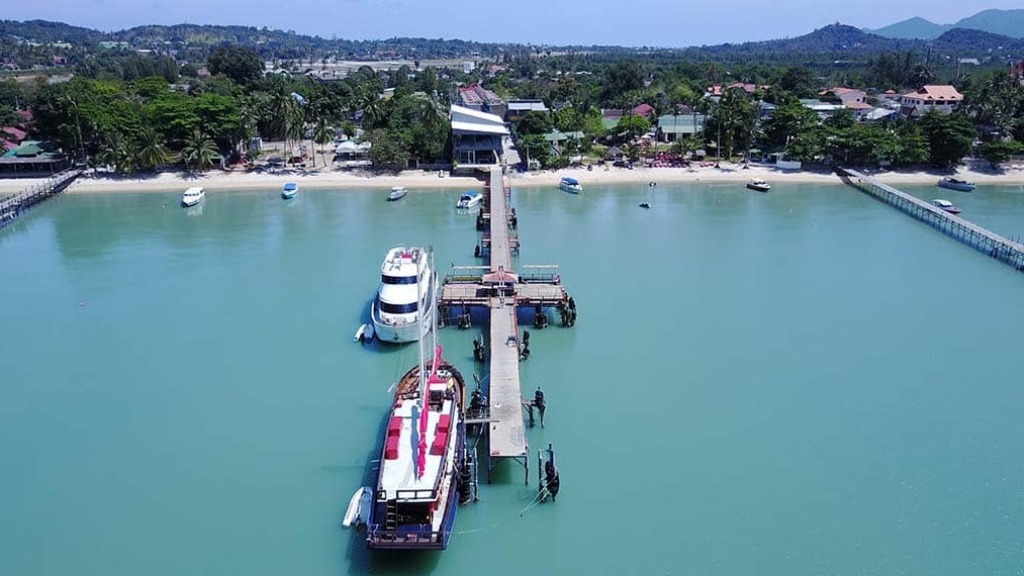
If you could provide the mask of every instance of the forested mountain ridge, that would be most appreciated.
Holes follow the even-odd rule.
[[[915,17],[873,30],[864,28],[865,32],[889,38],[918,39],[932,39],[937,38],[946,32],[955,29],[964,29],[975,30],[1017,38],[1024,38],[1024,9],[1006,10],[989,9],[962,19],[953,24],[938,24],[921,17]]]

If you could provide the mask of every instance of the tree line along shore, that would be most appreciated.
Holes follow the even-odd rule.
[[[269,160],[309,170],[332,170],[334,143],[347,139],[367,144],[369,170],[396,171],[412,167],[452,165],[452,138],[448,110],[466,86],[482,85],[502,98],[534,99],[545,111],[529,111],[510,121],[511,134],[522,154],[532,160],[525,168],[555,169],[602,161],[612,149],[626,162],[650,163],[661,156],[687,161],[698,154],[709,159],[738,162],[749,158],[752,150],[764,156],[774,153],[813,167],[835,164],[872,168],[952,169],[971,156],[984,158],[996,172],[1024,150],[1024,83],[1003,69],[949,79],[938,78],[914,53],[880,55],[866,62],[860,72],[824,78],[806,66],[752,62],[723,71],[721,65],[631,55],[587,57],[573,54],[540,58],[518,55],[470,70],[402,66],[391,71],[364,66],[338,80],[326,81],[314,75],[267,69],[266,63],[249,47],[234,45],[213,50],[201,67],[158,67],[140,55],[98,55],[66,82],[0,80],[0,113],[6,140],[17,130],[23,139],[51,144],[57,152],[113,174],[135,175],[170,169],[200,172],[216,166],[257,167]],[[840,80],[864,93],[864,102],[880,102],[885,94],[917,89],[920,82],[950,82],[963,97],[947,110],[908,115],[894,112],[880,121],[864,121],[842,106],[823,116],[808,101],[836,104]],[[700,118],[700,127],[663,143],[655,121],[666,114]],[[547,134],[574,134],[572,138],[553,145]],[[276,151],[260,147],[260,141],[281,141]],[[621,111],[611,123],[609,110]]]

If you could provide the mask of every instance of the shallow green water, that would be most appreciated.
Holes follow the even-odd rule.
[[[307,192],[287,204],[274,191],[210,193],[200,213],[177,207],[178,193],[64,196],[49,202],[0,232],[0,521],[0,575],[463,573],[512,574],[1017,574],[1024,563],[1024,389],[1021,385],[1024,276],[853,190],[837,186],[777,186],[767,195],[728,185],[591,186],[579,197],[544,188],[516,191],[524,263],[557,263],[580,311],[576,327],[531,331],[531,358],[523,364],[524,388],[543,387],[548,398],[547,428],[528,431],[532,449],[555,443],[563,486],[558,503],[528,508],[537,488],[523,485],[523,468],[503,462],[478,504],[460,509],[453,545],[444,554],[372,555],[339,522],[353,490],[361,483],[375,454],[390,383],[416,361],[415,348],[364,348],[351,341],[375,288],[380,257],[395,243],[433,244],[439,265],[473,264],[474,220],[451,209],[460,191],[414,192],[400,203],[386,203],[383,191]],[[909,193],[954,199],[966,216],[1007,236],[1024,234],[1024,190],[980,190],[970,195],[908,186]],[[466,373],[474,372],[470,331],[442,330],[448,356]]]

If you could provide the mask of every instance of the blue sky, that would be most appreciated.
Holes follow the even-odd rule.
[[[951,23],[986,8],[1020,9],[1020,0],[989,0],[985,6],[970,7],[962,3],[915,0],[861,0],[857,2],[825,2],[818,0],[788,0],[784,2],[741,0],[712,0],[704,2],[681,0],[508,0],[495,2],[460,0],[240,0],[224,2],[220,0],[35,0],[28,2],[1,0],[5,5],[0,18],[17,20],[46,19],[108,31],[146,24],[200,23],[263,26],[329,38],[374,39],[402,36],[437,38],[457,38],[489,42],[679,47],[799,36],[836,21],[859,27],[876,28],[917,15],[938,23]]]

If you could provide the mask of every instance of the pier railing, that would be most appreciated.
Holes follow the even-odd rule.
[[[63,191],[84,171],[80,168],[74,167],[58,173],[51,177],[22,191],[0,199],[0,226],[11,222],[16,219],[23,211],[40,202]]]

